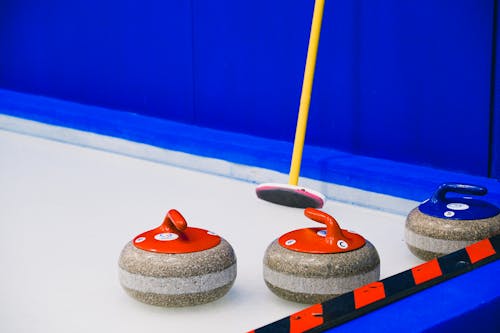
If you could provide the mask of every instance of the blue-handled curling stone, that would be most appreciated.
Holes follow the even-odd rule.
[[[405,240],[410,251],[418,257],[424,260],[428,260],[456,251],[482,239],[490,237],[500,233],[500,209],[489,202],[477,199],[477,196],[484,196],[487,192],[487,188],[475,185],[452,183],[446,183],[439,186],[431,198],[412,210],[407,217],[405,231]]]

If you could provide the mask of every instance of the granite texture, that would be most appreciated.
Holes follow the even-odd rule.
[[[276,295],[286,300],[298,303],[308,304],[312,304],[321,303],[330,299],[337,296],[342,294],[312,294],[306,293],[294,292],[281,288],[269,283],[270,282],[265,281],[268,288]]]
[[[221,243],[213,248],[202,251],[179,254],[168,254],[145,251],[137,248],[131,242],[127,243],[122,252],[119,261],[119,267],[131,273],[141,274],[146,276],[165,277],[182,277],[205,274],[224,270],[236,262],[236,257],[232,248],[228,242],[221,238]]]
[[[195,252],[179,254],[168,254],[145,251],[137,248],[129,241],[123,249],[119,259],[119,275],[122,286],[131,296],[145,303],[163,306],[188,306],[206,303],[223,296],[230,289],[236,277],[236,257],[232,248],[227,241],[221,238],[221,243],[211,249]]]
[[[490,218],[474,220],[455,220],[447,218],[438,218],[422,213],[417,206],[407,216],[405,230],[405,240],[410,251],[418,257],[424,260],[429,260],[442,255],[448,254],[473,243],[500,233],[500,214]]]
[[[154,277],[131,273],[119,268],[119,278],[122,286],[139,291],[173,295],[177,294],[205,292],[228,284],[233,282],[236,275],[236,263],[228,268],[219,272],[214,272],[206,274],[183,277]]]
[[[408,249],[417,257],[425,261],[428,261],[442,256],[446,254],[447,253],[444,253],[429,251],[422,250],[416,247],[407,244]]]
[[[132,297],[144,303],[157,306],[168,307],[184,307],[205,304],[217,300],[226,294],[230,289],[233,283],[214,289],[210,292],[182,294],[178,295],[169,295],[146,292],[142,292],[124,287],[125,291]]]
[[[410,248],[417,249],[423,253],[427,252],[426,259],[429,255],[434,254],[430,257],[432,258],[453,252],[461,249],[477,241],[474,240],[449,240],[429,237],[421,234],[416,233],[411,230],[407,228],[405,231],[405,239],[407,247],[413,252]]]
[[[288,300],[303,303],[313,303],[322,301],[352,290],[368,283],[378,280],[380,276],[380,258],[375,248],[368,240],[362,248],[348,252],[331,254],[315,254],[292,251],[282,247],[276,239],[267,248],[264,258],[264,279],[269,289],[279,296]]]

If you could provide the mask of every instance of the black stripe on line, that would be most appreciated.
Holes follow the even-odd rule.
[[[462,249],[447,255],[438,258],[438,263],[443,274],[433,279],[416,286],[411,269],[402,272],[382,280],[381,281],[384,285],[386,297],[378,301],[356,310],[354,304],[354,292],[349,292],[322,303],[324,323],[307,331],[309,333],[322,332],[326,330],[337,326],[371,311],[444,281],[477,268],[500,258],[500,234],[489,239],[496,253],[471,265],[470,259],[465,249]],[[289,332],[289,316],[276,322],[270,324],[254,331],[257,333],[270,332]],[[288,330],[285,330],[285,324]]]
[[[407,270],[387,278],[383,280],[384,285],[386,294],[386,298],[390,297],[394,297],[399,294],[406,295],[404,292],[414,290],[412,289],[417,287],[414,281],[413,275],[411,270]]]
[[[489,239],[497,255],[500,254],[500,235],[498,235]]]
[[[444,256],[438,258],[438,262],[444,277],[448,279],[455,276],[470,270],[472,269],[472,265],[468,254],[465,249],[461,249],[448,255]]]
[[[353,292],[349,292],[336,297],[322,303],[323,311],[323,315],[324,323],[328,322],[335,323],[340,319],[345,317],[352,313],[355,308],[354,300],[354,296]],[[342,322],[344,321],[340,321],[339,324]],[[320,325],[323,326],[324,324]]]
[[[288,316],[260,328],[253,330],[257,333],[289,333],[290,331],[290,316]]]

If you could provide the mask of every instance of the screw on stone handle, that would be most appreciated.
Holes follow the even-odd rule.
[[[326,236],[325,238],[326,242],[330,244],[334,244],[338,240],[344,239],[343,240],[347,239],[335,218],[324,212],[313,208],[305,208],[304,215],[310,219],[315,221],[321,223],[325,224],[327,228],[326,232]]]
[[[162,226],[166,232],[172,232],[177,233],[181,232],[187,228],[187,223],[183,216],[177,210],[173,209],[171,209],[167,214],[163,222]]]
[[[481,196],[487,194],[487,188],[480,186],[467,184],[453,183],[445,183],[440,185],[431,198],[431,203],[436,203],[441,202],[446,200],[446,194],[449,192],[458,193],[468,195],[476,195]]]

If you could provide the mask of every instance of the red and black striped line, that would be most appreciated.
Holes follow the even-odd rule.
[[[434,259],[408,270],[379,281],[371,283],[322,303],[316,304],[298,312],[262,327],[248,333],[265,333],[270,332],[277,333],[322,332],[397,300],[486,264],[500,258],[500,235],[471,244],[465,248],[444,256]]]

